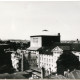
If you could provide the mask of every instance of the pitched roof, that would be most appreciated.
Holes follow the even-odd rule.
[[[63,50],[70,50],[70,46],[58,46]]]
[[[49,78],[47,79],[68,79],[62,75],[51,75],[47,77]]]
[[[67,74],[67,78],[72,79],[80,79],[80,70],[76,70],[74,71],[73,71]]]
[[[80,44],[78,43],[74,43],[72,44],[71,45],[71,50],[74,51],[80,51]]]
[[[51,46],[43,47],[39,48],[40,54],[45,54],[52,55],[54,48],[58,47],[61,48],[64,52],[66,49],[66,51],[70,50],[70,46],[59,46],[53,45],[55,46]]]
[[[39,50],[41,52],[39,53],[45,54],[43,53],[48,54],[52,54],[51,50],[52,52],[52,48],[53,49],[58,46],[60,48],[64,51],[70,51],[68,50],[73,51],[80,51],[80,44],[78,43],[55,43],[51,46],[47,46],[39,47],[30,47],[26,49],[29,50]]]
[[[51,55],[53,53],[52,50],[54,47],[55,49],[55,46],[51,47],[46,46],[48,47],[41,47],[39,50],[40,54],[46,54]]]

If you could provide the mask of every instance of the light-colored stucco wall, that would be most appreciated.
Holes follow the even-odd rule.
[[[51,69],[51,72],[56,72],[57,70],[57,66],[56,61],[57,61],[59,57],[63,52],[62,49],[61,51],[59,47],[56,51],[54,48],[53,53],[52,55],[42,54],[40,54],[40,58],[37,59],[40,59],[40,65],[38,66],[42,67],[46,68],[44,69],[48,71]],[[57,47],[56,46],[56,48],[57,48]]]
[[[30,47],[42,47],[42,37],[32,37],[30,38],[31,44],[30,42]],[[37,42],[33,42],[35,41],[32,39],[37,38]]]

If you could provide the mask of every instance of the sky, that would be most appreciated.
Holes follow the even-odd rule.
[[[80,41],[80,1],[0,1],[0,38],[3,39],[21,39],[26,40],[24,39],[29,40],[30,38],[30,36],[34,35],[45,34],[54,35],[60,33],[61,35],[61,40],[74,40],[79,39]],[[49,30],[46,32],[41,31],[43,30],[45,29]]]

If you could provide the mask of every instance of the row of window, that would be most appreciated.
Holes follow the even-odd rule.
[[[46,58],[44,57],[48,58],[51,58],[55,56],[51,56],[46,55],[42,56],[39,56],[43,58],[43,57]],[[57,58],[57,55],[61,55],[59,54],[56,55]],[[54,53],[54,55],[55,55],[55,54]]]
[[[53,64],[53,61],[57,59],[59,57],[54,57],[54,59],[42,58],[44,57],[41,58],[40,56],[40,61],[48,62],[52,62]]]
[[[41,63],[40,61],[40,65],[44,65],[46,67],[53,67],[53,65],[51,64]]]
[[[48,72],[45,73],[49,73],[49,72],[48,68],[46,71]],[[51,69],[51,73],[52,72],[55,70]]]
[[[44,62],[46,63],[51,62],[53,63],[53,59],[46,59],[48,60],[44,59],[44,61],[43,60],[39,62]]]

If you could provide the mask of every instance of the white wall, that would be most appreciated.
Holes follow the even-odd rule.
[[[40,54],[40,59],[39,57],[40,61],[40,67],[42,67],[43,66],[47,71],[48,69],[49,71],[50,67],[52,72],[56,72],[57,70],[57,66],[56,62],[61,54],[63,53],[63,50],[59,49],[61,48],[56,47],[53,51],[53,54],[51,55],[44,54]],[[57,51],[56,49],[57,48]]]
[[[30,38],[31,44],[30,42],[30,47],[42,47],[42,37],[32,37]],[[37,38],[39,40],[37,42],[33,42],[35,41],[32,39]]]

